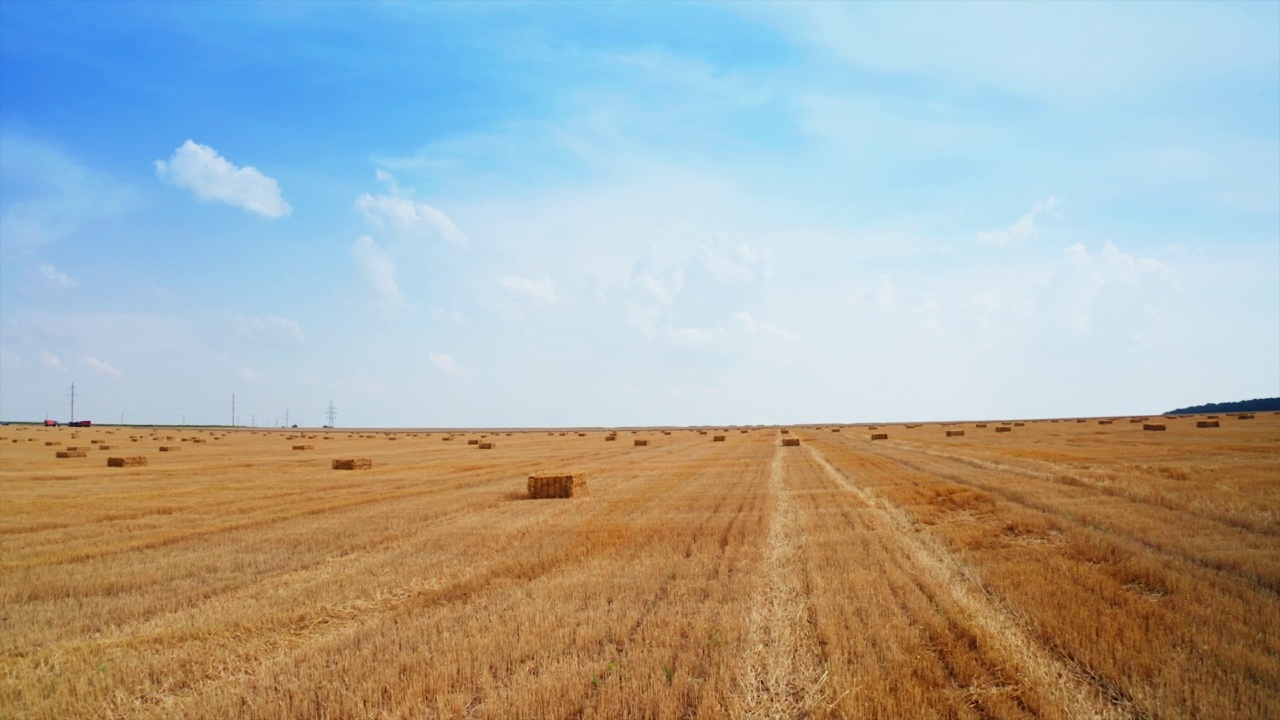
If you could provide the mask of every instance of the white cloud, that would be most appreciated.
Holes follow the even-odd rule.
[[[411,196],[413,191],[400,189],[394,176],[379,169],[376,173],[377,179],[387,185],[389,193],[377,195],[366,193],[357,198],[355,204],[369,223],[380,229],[388,229],[397,237],[407,239],[429,239],[437,237],[464,248],[468,246],[468,238],[444,212],[426,203],[414,201]]]
[[[539,307],[547,307],[558,303],[558,297],[552,281],[546,275],[539,279],[533,279],[521,276],[501,276],[499,281],[503,288],[514,295],[526,297]]]
[[[255,316],[240,318],[236,321],[235,328],[236,332],[243,337],[248,338],[263,336],[292,341],[302,345],[305,339],[305,334],[298,322],[291,319],[273,315],[269,315],[264,318]]]
[[[705,248],[703,257],[708,271],[714,280],[721,285],[736,283],[751,283],[758,279],[770,279],[771,273],[767,266],[770,255],[767,250],[758,251],[745,244],[741,244],[730,252],[722,254],[709,247]]]
[[[42,264],[36,268],[36,275],[50,290],[59,291],[75,288],[79,283],[50,264]]]
[[[82,365],[91,372],[100,376],[118,379],[122,377],[123,373],[108,363],[97,358],[90,356],[81,359]]]
[[[1128,333],[1131,338],[1151,337],[1161,314],[1157,304],[1162,296],[1179,290],[1178,275],[1162,262],[1122,252],[1108,240],[1097,253],[1091,253],[1080,243],[1073,244],[1064,250],[1062,267],[1056,272],[1049,286],[1052,305],[1062,316],[1062,322],[1068,330],[1080,335],[1089,334],[1095,331]]]
[[[46,351],[41,351],[39,355],[41,361],[46,367],[65,372],[66,368],[58,357]]]
[[[1039,231],[1035,224],[1036,217],[1042,213],[1052,210],[1061,204],[1061,199],[1051,195],[1045,200],[1036,202],[1030,210],[1010,226],[999,230],[978,232],[978,241],[983,244],[1000,247],[1007,247],[1022,244],[1036,236]]]
[[[191,190],[197,199],[203,202],[215,201],[242,208],[269,218],[278,218],[291,214],[293,207],[283,199],[278,182],[250,166],[239,167],[227,160],[212,148],[188,140],[176,150],[169,161],[155,161],[155,169],[158,177],[176,186]]]
[[[378,247],[370,236],[363,236],[356,241],[352,248],[352,253],[366,282],[385,307],[394,309],[408,305],[400,291],[396,278],[396,269],[394,263],[387,253]]]
[[[428,352],[428,359],[440,370],[449,374],[459,375],[464,373],[463,368],[450,355],[441,353]]]

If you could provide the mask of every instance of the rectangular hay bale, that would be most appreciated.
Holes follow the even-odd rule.
[[[1220,426],[1219,420],[1209,420],[1207,421],[1198,421],[1196,425],[1198,429],[1199,428],[1216,428]]]
[[[311,444],[298,444],[292,446],[292,449],[296,451],[299,450],[310,450],[315,447]]]
[[[1165,431],[1167,427],[1163,424],[1143,424],[1143,431]]]
[[[337,470],[348,470],[371,469],[372,465],[372,460],[368,458],[349,458],[345,459],[334,459],[332,462],[332,469]]]
[[[713,442],[725,442],[727,436],[721,435],[715,435],[712,439]]]
[[[130,467],[143,466],[147,465],[147,458],[144,456],[128,456],[126,457],[109,457],[107,460],[107,467]]]
[[[965,430],[946,430],[946,437],[963,437],[965,434]]]
[[[158,451],[165,452],[175,452],[181,450],[181,446],[160,446]]]
[[[637,439],[633,441],[634,446],[639,447],[648,446],[649,441],[645,439]]]
[[[482,442],[478,444],[478,449],[485,450],[492,449],[495,445],[491,442]]]
[[[888,440],[888,433],[872,433],[870,439],[873,441],[884,440]]]
[[[56,458],[75,458],[86,457],[88,453],[84,450],[64,450],[60,451],[56,451]]]
[[[1012,427],[1006,426],[998,426],[994,429],[996,433],[1007,433],[1012,432]]]
[[[800,438],[784,438],[782,441],[782,446],[787,447],[795,447],[800,445]]]
[[[580,473],[553,475],[528,475],[528,494],[530,499],[551,499],[581,497],[587,495],[587,483],[585,475]]]

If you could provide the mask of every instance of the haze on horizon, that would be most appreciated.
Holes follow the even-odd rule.
[[[926,3],[890,4],[15,3],[0,3],[0,420],[67,419],[69,385],[77,384],[76,416],[101,422],[227,424],[234,392],[239,419],[320,426],[332,400],[340,427],[707,425],[1149,414],[1194,404],[1280,395],[1280,3]]]

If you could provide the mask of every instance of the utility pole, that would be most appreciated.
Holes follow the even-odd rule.
[[[74,381],[71,385],[70,400],[70,422],[75,422],[75,415],[74,411],[75,403],[75,386]]]
[[[235,393],[233,393],[231,397],[231,422],[232,428],[236,426]]]
[[[329,405],[326,410],[326,412],[328,419],[328,427],[333,428],[335,425],[336,409],[331,400]]]
[[[285,427],[289,427],[289,411],[290,410],[286,409],[286,416]]]

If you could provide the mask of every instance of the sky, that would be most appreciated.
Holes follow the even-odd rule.
[[[590,426],[813,423],[1152,414],[1187,405],[1280,395],[1280,3],[336,3],[0,2],[0,420],[68,420],[73,382],[76,419],[133,423],[231,423],[250,425],[323,425],[331,402],[338,427]]]

